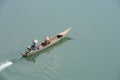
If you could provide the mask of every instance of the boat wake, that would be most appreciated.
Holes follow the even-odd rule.
[[[21,55],[19,56],[18,57],[11,60],[6,61],[2,62],[0,62],[0,72],[1,72],[5,69],[10,66],[14,63],[18,62],[18,60],[20,60],[22,56]]]
[[[13,62],[11,61],[7,61],[0,64],[0,72],[4,70],[6,68],[13,64]]]

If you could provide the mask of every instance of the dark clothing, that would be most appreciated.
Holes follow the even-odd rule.
[[[33,44],[32,46],[31,44],[31,49],[36,50],[38,48],[37,44]]]

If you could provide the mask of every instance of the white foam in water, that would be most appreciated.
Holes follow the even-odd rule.
[[[7,61],[1,64],[0,65],[0,72],[9,66],[13,64],[11,61]]]

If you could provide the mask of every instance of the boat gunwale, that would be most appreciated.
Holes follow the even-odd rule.
[[[49,44],[45,46],[42,46],[42,48],[41,49],[33,50],[33,51],[27,53],[26,52],[24,54],[22,54],[23,57],[28,57],[28,56],[33,55],[36,53],[40,52],[41,51],[53,45],[59,41],[66,36],[65,35],[71,30],[71,28],[68,29],[56,35],[54,35],[54,36],[50,37],[50,40],[52,40],[52,43]],[[63,35],[60,38],[57,37],[57,35]],[[38,45],[41,45],[41,43],[44,43],[44,42],[39,42]],[[56,38],[55,40],[52,40],[53,38]],[[54,41],[54,42],[53,42]]]
[[[40,49],[34,50],[24,55],[25,56],[29,56],[39,52],[53,45],[62,39],[64,37],[60,37],[62,38],[58,38],[54,43],[51,43],[45,46]]]

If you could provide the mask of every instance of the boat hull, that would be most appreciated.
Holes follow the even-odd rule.
[[[54,43],[48,45],[38,50],[35,50],[30,52],[26,54],[25,52],[22,56],[25,57],[33,55],[49,47],[55,44],[61,40],[62,38],[58,40]]]
[[[22,55],[23,57],[27,57],[37,53],[53,45],[58,42],[63,38],[64,38],[67,33],[72,29],[70,28],[66,30],[50,38],[50,42],[51,40],[50,44],[48,44],[44,46],[43,46],[39,49],[34,50],[27,52],[23,53]],[[40,44],[41,46],[41,43],[37,43]],[[42,43],[44,43],[43,41]]]

